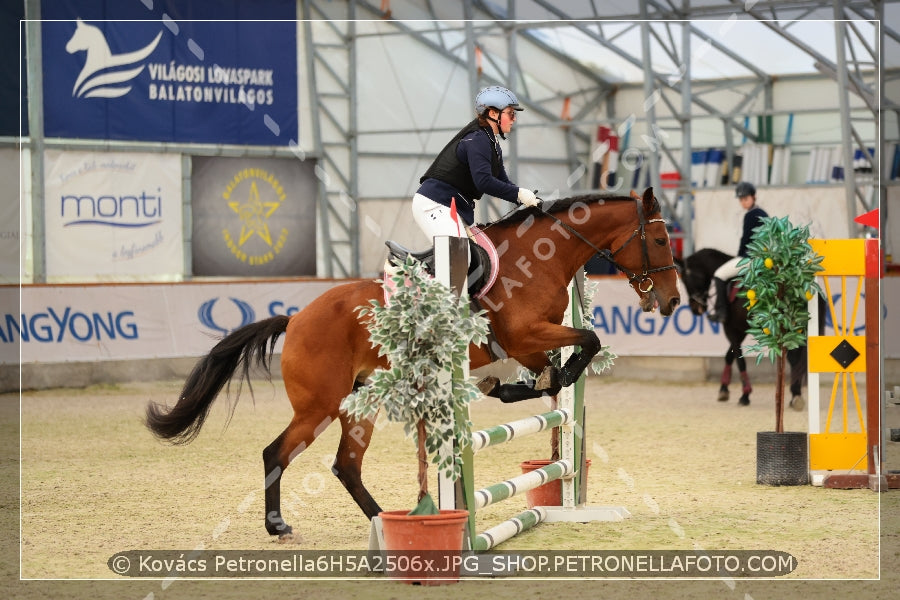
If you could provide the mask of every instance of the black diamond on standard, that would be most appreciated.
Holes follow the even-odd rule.
[[[842,340],[829,355],[833,358],[845,369],[859,357],[860,353],[846,340]]]

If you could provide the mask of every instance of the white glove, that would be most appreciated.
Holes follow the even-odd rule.
[[[523,188],[519,188],[518,193],[518,201],[523,205],[527,207],[534,207],[538,205],[538,200],[533,191]]]

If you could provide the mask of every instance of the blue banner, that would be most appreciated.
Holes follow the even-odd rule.
[[[44,83],[45,137],[251,145],[288,145],[297,135],[296,3],[292,0],[267,0],[253,3],[222,0],[193,3],[183,0],[147,3],[136,0],[58,0],[42,2],[42,38]]]
[[[25,60],[25,28],[24,21],[24,2],[0,2],[0,136],[11,136],[28,135],[28,100],[26,92],[26,82],[27,64]]]

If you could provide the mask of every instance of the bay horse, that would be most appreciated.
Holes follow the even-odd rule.
[[[748,316],[745,300],[734,293],[729,283],[729,295],[725,317],[722,327],[729,344],[724,360],[725,364],[721,375],[718,401],[725,401],[729,400],[729,386],[732,378],[733,364],[736,360],[742,384],[742,393],[737,404],[744,406],[749,405],[752,388],[741,347],[749,329]],[[706,312],[711,281],[716,269],[734,257],[711,247],[697,251],[682,261],[677,261],[682,280],[688,293],[690,310],[696,315],[702,315]],[[791,399],[789,404],[796,412],[805,409],[805,402],[801,394],[802,384],[806,374],[807,350],[805,345],[787,352],[788,361],[791,367],[790,384]],[[820,308],[820,317],[824,317],[824,309]]]
[[[146,426],[158,437],[176,444],[188,443],[198,435],[215,398],[240,367],[246,381],[253,363],[268,371],[277,339],[286,334],[281,357],[281,375],[295,414],[285,430],[263,450],[265,498],[265,526],[268,534],[289,537],[293,529],[283,520],[280,504],[280,482],[283,471],[331,422],[340,421],[342,432],[332,470],[369,520],[382,510],[361,481],[361,464],[374,428],[374,420],[354,421],[339,409],[342,400],[365,381],[375,369],[389,367],[370,342],[367,321],[359,319],[356,308],[384,299],[380,280],[345,283],[330,289],[293,316],[275,316],[237,329],[222,339],[193,368],[174,407],[151,403],[146,407]],[[552,377],[554,386],[543,391],[552,394],[575,381],[601,346],[594,331],[560,325],[570,298],[566,287],[577,271],[598,251],[626,274],[644,312],[659,308],[662,315],[670,316],[681,300],[665,222],[660,215],[660,208],[651,187],[641,196],[579,196],[513,212],[484,229],[502,257],[496,282],[482,300],[496,341],[506,354],[537,374],[549,366],[546,351],[565,346],[581,347]],[[488,346],[470,347],[470,365],[474,369],[492,362]]]

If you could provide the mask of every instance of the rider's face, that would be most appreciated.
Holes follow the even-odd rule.
[[[504,134],[510,132],[517,118],[517,112],[511,108],[507,108],[500,112],[500,129]]]

